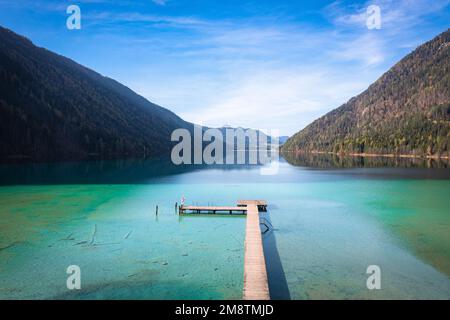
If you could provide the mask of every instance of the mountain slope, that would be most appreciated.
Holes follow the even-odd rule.
[[[345,104],[317,120],[289,139],[283,147],[283,152],[290,151],[350,153],[404,154],[419,155],[449,156],[450,145],[450,29],[426,43],[404,58],[365,91]]]
[[[90,157],[110,158],[150,156],[168,154],[171,148],[170,135],[176,128],[192,128],[191,124],[186,122],[168,110],[151,103],[128,88],[113,80],[103,76],[68,59],[41,48],[36,47],[27,39],[18,35],[0,26],[0,159],[24,158],[35,161],[70,160],[84,159]]]

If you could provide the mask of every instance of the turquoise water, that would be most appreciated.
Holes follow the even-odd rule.
[[[237,299],[241,297],[243,258],[244,218],[218,218],[212,219],[207,217],[181,218],[176,215],[174,206],[179,190],[176,185],[151,184],[147,185],[74,185],[46,186],[21,186],[0,188],[1,220],[0,248],[10,243],[15,246],[0,251],[0,297],[35,299],[48,298],[105,299]],[[66,287],[66,268],[70,265],[77,265],[81,268],[82,289],[78,292],[68,291]],[[156,217],[156,205],[160,207]]]
[[[272,298],[286,299],[450,299],[450,201],[449,197],[450,183],[449,169],[315,169],[296,167],[282,161],[279,174],[272,176],[261,176],[258,167],[234,168],[171,168],[157,162],[97,162],[57,165],[1,166],[0,207],[0,299],[241,299],[243,279],[243,244],[245,236],[245,217],[178,217],[175,212],[175,204],[184,194],[187,203],[230,205],[241,199],[266,199],[269,203],[269,212],[263,216],[273,228],[263,236]],[[80,265],[82,290],[70,292],[66,287],[66,268],[70,265]],[[381,269],[382,289],[371,291],[366,288],[368,265],[378,265]]]

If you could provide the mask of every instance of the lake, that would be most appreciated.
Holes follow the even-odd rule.
[[[0,165],[0,299],[240,299],[242,295],[245,217],[233,216],[177,216],[175,205],[184,195],[187,204],[216,205],[234,205],[238,199],[266,199],[269,204],[267,213],[262,214],[262,218],[271,229],[263,235],[271,297],[275,299],[450,299],[450,171],[447,165],[428,161],[424,163],[404,160],[388,163],[384,160],[348,161],[313,159],[281,159],[278,175],[262,176],[258,166],[201,166],[175,167],[164,160],[114,161],[100,161],[54,164]],[[81,268],[81,290],[68,290],[66,268],[75,264]],[[367,290],[367,270],[372,264],[381,268],[381,290]]]

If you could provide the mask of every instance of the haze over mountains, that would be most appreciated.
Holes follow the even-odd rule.
[[[318,152],[374,154],[399,154],[427,156],[450,156],[450,29],[426,43],[404,58],[361,94],[317,120],[289,139],[282,148],[283,152],[291,151],[300,152]]]

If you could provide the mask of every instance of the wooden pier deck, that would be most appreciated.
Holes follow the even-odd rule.
[[[233,214],[233,212],[239,212],[247,215],[246,228],[246,235],[244,247],[245,248],[244,265],[244,277],[243,300],[269,300],[270,298],[267,273],[260,226],[259,211],[266,211],[267,207],[267,203],[262,200],[240,200],[237,207],[218,207],[196,206],[182,206],[178,209],[180,214],[186,214],[190,212],[198,213],[211,213],[216,214],[219,212]]]
[[[267,210],[267,202],[264,200],[239,200],[237,204],[238,208],[239,207],[251,205],[256,205],[259,211],[266,212]]]
[[[244,266],[244,279],[243,300],[269,300],[270,298],[267,273],[261,234],[259,214],[259,208],[265,210],[267,205],[265,202],[248,200],[239,202],[240,205],[246,205],[247,213]]]
[[[201,213],[208,214],[212,214],[225,213],[231,214],[235,213],[246,214],[247,210],[247,208],[243,207],[232,207],[222,206],[224,207],[218,206],[181,206],[179,209],[180,214],[187,214],[192,213],[203,214]]]

